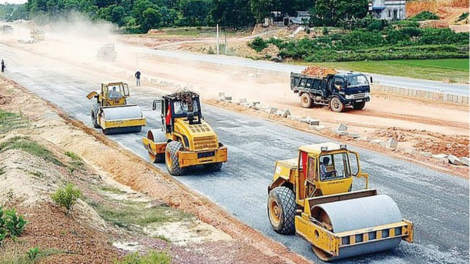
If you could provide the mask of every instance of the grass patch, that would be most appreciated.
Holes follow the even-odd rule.
[[[469,83],[469,59],[439,59],[437,60],[402,60],[380,61],[366,61],[344,62],[336,62],[314,63],[312,64],[320,66],[339,69],[388,75],[430,80],[441,81],[446,81],[464,83]],[[302,63],[301,65],[311,66],[312,63]]]
[[[130,230],[136,230],[135,226],[143,226],[154,223],[163,223],[167,222],[180,221],[191,218],[192,214],[188,214],[167,206],[163,205],[148,207],[149,203],[147,202],[123,201],[116,203],[113,207],[102,204],[95,201],[91,201],[87,198],[83,198],[87,203],[94,208],[97,213],[105,220],[110,222],[120,227]]]
[[[63,166],[63,164],[48,150],[43,146],[34,141],[27,137],[16,136],[12,138],[7,141],[0,144],[0,153],[5,151],[9,149],[18,149],[26,152],[38,157],[42,158],[47,161],[57,165]]]
[[[25,119],[21,113],[17,114],[19,113],[8,112],[0,109],[0,134],[2,133],[6,133],[12,130],[19,128],[27,127],[29,124],[27,119]]]
[[[61,254],[65,253],[65,251],[56,249],[41,249],[38,247],[31,248],[25,252],[21,250],[17,247],[15,247],[11,250],[4,248],[0,250],[0,264],[32,264],[36,263],[44,258],[52,255]]]
[[[164,241],[168,243],[171,243],[171,240],[168,238],[162,235],[158,235],[153,237]]]
[[[155,251],[151,251],[144,255],[141,255],[137,252],[132,253],[125,256],[123,260],[114,262],[117,264],[171,264],[172,262],[171,257],[168,253]]]
[[[44,173],[36,171],[32,172],[30,172],[28,173],[39,178],[43,178],[45,175]]]
[[[126,192],[119,189],[115,187],[101,187],[100,190],[102,190],[102,191],[111,193],[116,194],[125,194]]]
[[[83,166],[84,164],[82,159],[76,154],[72,152],[66,152],[65,155],[71,158],[71,162],[69,162],[69,164],[68,168],[70,172],[74,172],[76,169],[83,170]]]

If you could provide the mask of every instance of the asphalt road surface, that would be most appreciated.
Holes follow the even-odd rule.
[[[275,160],[295,157],[299,146],[306,144],[325,142],[330,140],[315,135],[298,131],[260,118],[256,118],[206,105],[202,105],[203,113],[206,119],[218,134],[222,142],[228,147],[229,160],[218,173],[207,173],[200,169],[191,170],[187,176],[175,177],[181,182],[212,200],[247,225],[284,244],[292,250],[315,262],[320,263],[305,240],[296,236],[283,236],[276,233],[270,227],[266,209],[267,187],[271,180]],[[399,206],[404,218],[413,221],[415,225],[415,243],[410,244],[402,242],[398,248],[392,251],[342,260],[336,263],[469,263],[469,181],[372,151],[354,147],[361,155],[363,171],[370,173],[370,187],[378,189],[379,193],[391,196]],[[34,55],[0,45],[0,57],[6,59],[9,69],[5,75],[38,95],[62,108],[73,117],[92,127],[89,115],[91,103],[85,96],[90,92],[97,89],[101,81],[113,79],[113,76],[105,75],[95,71],[73,66],[43,58],[37,63],[27,60]],[[140,105],[149,124],[140,133],[108,136],[148,161],[147,154],[141,142],[148,129],[160,127],[159,113],[151,110],[152,101],[160,96],[159,92],[149,87],[132,88],[129,102]],[[167,171],[163,164],[156,164],[163,171]]]
[[[185,52],[180,52],[161,50],[154,50],[146,48],[134,48],[134,51],[147,54],[152,54],[157,56],[181,59],[192,61],[205,62],[229,66],[240,66],[248,68],[252,68],[254,73],[265,70],[287,74],[294,72],[300,73],[306,66],[291,65],[265,61],[256,61],[249,59],[230,56],[224,56],[208,55]],[[448,94],[469,96],[469,86],[464,84],[451,84],[442,82],[416,79],[403,77],[389,76],[377,74],[368,74],[372,76],[374,81],[384,85],[389,86],[434,92],[439,92]]]

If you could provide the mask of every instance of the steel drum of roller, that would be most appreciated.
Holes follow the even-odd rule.
[[[111,121],[116,120],[122,120],[135,119],[142,118],[142,113],[140,107],[136,105],[128,105],[124,106],[106,108],[103,108],[103,117],[107,120]]]
[[[312,217],[330,227],[332,233],[337,233],[390,224],[402,221],[402,215],[396,203],[388,195],[378,195],[369,197],[328,203],[316,205],[312,208]],[[320,259],[328,261],[392,249],[398,246],[402,240],[399,236],[391,239],[375,241],[357,245],[340,248],[339,256],[333,256],[313,246],[314,251]]]

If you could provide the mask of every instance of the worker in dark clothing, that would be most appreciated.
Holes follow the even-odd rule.
[[[2,60],[1,63],[1,71],[4,72],[6,68],[6,66],[4,62],[4,60]]]
[[[136,74],[135,72],[136,82],[136,86],[140,86],[140,80],[141,74],[139,70],[137,70]]]

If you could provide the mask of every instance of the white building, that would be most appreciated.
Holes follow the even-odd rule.
[[[369,5],[369,11],[375,18],[393,21],[401,20],[406,19],[406,0],[373,0]]]

